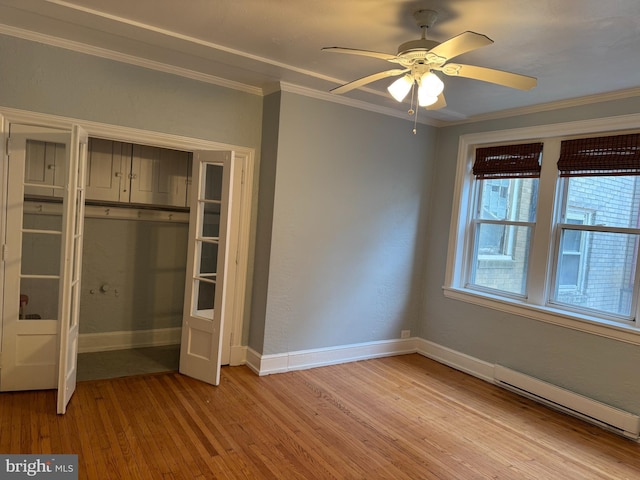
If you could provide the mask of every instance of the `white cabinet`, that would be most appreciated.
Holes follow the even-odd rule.
[[[24,195],[47,196],[63,197],[63,187],[65,183],[65,145],[52,142],[29,139],[24,147],[25,150]]]
[[[86,200],[94,201],[157,205],[162,206],[188,207],[188,186],[190,182],[191,153],[182,151],[96,138],[89,138],[87,165]],[[62,197],[65,171],[65,145],[52,142],[29,140],[26,146],[25,181],[25,195],[43,197]]]
[[[188,206],[187,199],[187,191],[188,169],[190,153],[186,152],[142,145],[133,145],[133,150],[131,166],[131,176],[130,199],[131,203],[138,203],[159,205]]]
[[[188,207],[187,191],[191,153],[182,151],[95,138],[91,138],[89,144],[86,193],[87,200],[167,206]]]
[[[86,194],[87,199],[112,202],[129,201],[129,175],[131,160],[132,144],[101,139],[91,138],[89,142],[87,161],[87,171]]]

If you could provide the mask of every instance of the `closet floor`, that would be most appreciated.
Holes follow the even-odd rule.
[[[78,362],[77,381],[104,379],[178,370],[180,345],[167,345],[169,346],[150,347],[98,352],[82,353],[78,355]]]

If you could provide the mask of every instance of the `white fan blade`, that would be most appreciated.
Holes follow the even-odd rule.
[[[331,90],[331,93],[338,94],[342,94],[364,85],[386,77],[395,76],[402,74],[409,71],[411,69],[392,69],[363,77],[343,85],[335,88]]]
[[[484,81],[522,90],[529,90],[537,85],[537,78],[489,68],[468,65],[456,64],[448,64],[438,69],[447,75],[452,76],[457,76]]]
[[[437,110],[446,107],[447,104],[443,93],[442,93],[438,96],[438,100],[433,104],[426,107],[424,107],[428,110]]]
[[[323,51],[339,53],[351,54],[371,57],[389,61],[393,61],[397,60],[397,56],[395,55],[372,51],[339,47],[325,47],[321,49]]]
[[[491,39],[484,35],[469,31],[467,31],[445,41],[432,49],[428,52],[448,60],[462,54],[494,43]]]

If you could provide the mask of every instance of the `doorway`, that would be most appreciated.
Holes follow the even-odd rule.
[[[100,138],[90,137],[88,151],[85,220],[85,245],[83,255],[83,285],[81,299],[78,380],[108,378],[167,370],[178,370],[178,358],[183,309],[189,223],[189,193],[192,152]]]
[[[245,184],[244,179],[252,179],[253,153],[247,149],[238,149],[243,150],[236,158],[235,166],[236,170],[233,180],[240,188],[235,188],[232,199],[238,208],[230,212],[228,221],[236,223],[231,227],[229,236],[233,249],[233,254],[236,260],[233,265],[238,265],[231,274],[227,276],[232,282],[230,290],[236,290],[229,297],[226,302],[229,306],[228,317],[220,326],[219,334],[226,336],[228,341],[222,341],[222,347],[228,351],[220,356],[230,359],[225,363],[236,364],[243,363],[244,359],[237,353],[243,350],[240,344],[242,338],[241,334],[244,315],[244,297],[246,281],[246,271],[248,252],[248,238],[251,201],[250,184]],[[163,148],[177,147],[186,152],[193,152],[200,148],[221,148],[221,145],[208,142],[148,133],[126,129],[116,129],[122,136],[121,140],[130,141],[135,136],[139,136],[151,144],[159,145]],[[3,339],[7,337],[6,321],[7,313],[7,306],[11,303],[5,300],[12,297],[15,292],[11,292],[11,287],[7,291],[7,286],[16,279],[16,271],[21,271],[18,277],[25,274],[17,266],[9,267],[10,262],[5,261],[10,257],[5,254],[7,245],[5,241],[9,227],[2,221],[3,253],[3,261],[0,273],[3,287],[2,306],[5,311],[3,317],[2,327]],[[36,310],[45,311],[38,308],[38,302],[42,302],[42,296],[33,294],[27,298],[20,297],[20,303],[17,307],[9,309],[17,317],[29,315],[31,320],[36,320],[35,316],[42,316]],[[62,365],[61,358],[65,357],[65,366],[72,357],[75,363],[75,351],[66,348],[73,343],[73,348],[78,349],[78,343],[82,344],[82,339],[66,337],[66,345],[61,345],[59,357],[55,366],[59,370]],[[94,295],[99,291],[103,293],[110,292],[114,295],[122,295],[122,290],[106,281],[97,285],[83,285],[83,290],[94,290]],[[56,196],[53,192],[51,195],[41,195],[41,197],[48,197],[46,202],[43,198],[37,198],[36,210],[43,208],[48,212],[54,212],[56,203]],[[3,193],[2,197],[3,219],[10,217],[9,211],[11,202],[7,200],[7,172],[5,168],[2,173],[3,179],[2,183]],[[137,206],[135,210],[139,221],[141,215],[159,216],[157,209]],[[102,214],[109,215],[113,213],[112,206],[106,205],[93,205],[87,204],[87,208],[99,208],[103,210]],[[113,127],[98,127],[94,125],[96,136],[104,135],[102,128],[111,135],[115,132]],[[60,336],[60,324],[67,324],[53,319],[57,326],[51,330],[56,330],[56,335]],[[8,354],[7,349],[3,347],[2,355],[3,367],[7,364],[6,359]],[[71,305],[81,296],[76,293],[71,293]],[[147,252],[148,249],[133,245],[134,249],[139,252]],[[170,336],[172,327],[168,327],[160,333]],[[59,188],[55,179],[50,189],[54,192]],[[20,204],[25,207],[32,199],[27,202],[25,198],[21,198]],[[57,371],[57,384],[60,394],[60,372]],[[25,275],[50,275],[47,273],[27,273]],[[47,385],[33,388],[55,388],[55,386]],[[95,212],[87,215],[87,220],[94,218]],[[82,252],[78,251],[77,255],[79,259],[83,258]],[[161,225],[168,222],[159,221],[154,225]],[[90,184],[91,170],[87,169]],[[6,373],[6,368],[0,374],[3,378]],[[55,119],[51,121],[59,125],[60,121]],[[43,353],[47,349],[35,348]],[[75,386],[75,373],[71,380]],[[55,167],[46,169],[55,172]],[[3,122],[3,125],[8,126],[10,122]],[[171,212],[170,215],[174,215],[181,212]],[[66,250],[61,244],[60,251]],[[65,397],[70,397],[73,389]],[[39,281],[46,278],[38,277]],[[21,115],[15,115],[21,120]],[[149,247],[148,242],[143,247]],[[57,250],[55,244],[52,249]],[[20,287],[13,289],[19,291]],[[50,234],[52,239],[55,234]],[[229,354],[234,349],[235,353]],[[189,189],[189,183],[185,187]],[[166,238],[165,235],[158,238]],[[42,210],[36,213],[41,214]],[[79,232],[76,228],[74,232]],[[132,244],[127,245],[131,248]],[[85,231],[80,229],[81,233]]]

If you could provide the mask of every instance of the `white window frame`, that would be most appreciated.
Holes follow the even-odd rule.
[[[549,274],[553,269],[555,250],[558,246],[554,236],[554,224],[560,199],[560,191],[556,163],[559,156],[561,141],[574,136],[596,135],[640,129],[640,113],[606,118],[462,135],[459,140],[456,177],[454,191],[445,279],[443,289],[446,297],[532,319],[634,344],[640,345],[640,316],[636,306],[636,322],[622,322],[603,317],[593,316],[554,307],[547,304],[553,275]],[[468,222],[472,217],[475,201],[472,188],[475,178],[472,172],[474,151],[477,146],[503,143],[521,143],[529,141],[544,141],[542,168],[539,187],[535,235],[548,241],[534,242],[531,249],[528,276],[529,291],[526,298],[520,299],[465,288],[466,267],[469,263],[470,248],[468,235]]]

